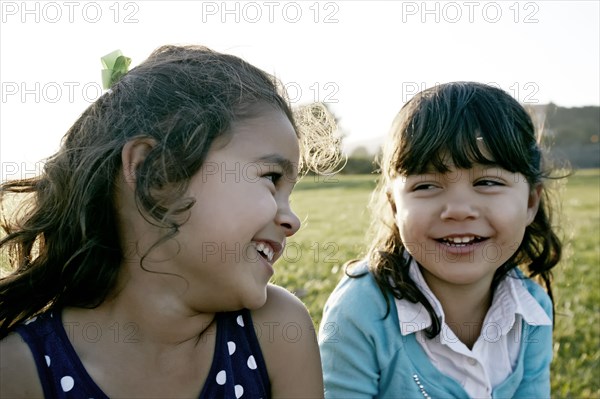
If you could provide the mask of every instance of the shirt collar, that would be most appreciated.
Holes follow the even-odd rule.
[[[496,323],[501,329],[503,335],[508,333],[515,323],[515,315],[520,315],[527,324],[534,325],[551,325],[552,322],[542,307],[526,288],[523,279],[515,270],[511,270],[506,277],[499,284],[495,291],[491,306],[483,323]],[[405,299],[396,299],[395,302],[397,310],[401,334],[405,336],[428,328],[432,323],[430,316],[425,307],[420,303],[413,303]],[[416,262],[413,258],[409,266],[409,276],[429,301],[442,324],[446,323],[442,306],[427,284]]]

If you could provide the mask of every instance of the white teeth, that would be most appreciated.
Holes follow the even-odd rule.
[[[474,236],[466,236],[462,237],[451,237],[445,238],[442,240],[451,244],[464,244],[472,242],[475,238]]]
[[[253,242],[254,247],[255,246],[256,250],[260,252],[265,255],[269,262],[273,260],[274,252],[272,248],[269,244],[262,242]]]

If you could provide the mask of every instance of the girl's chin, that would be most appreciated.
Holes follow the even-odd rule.
[[[244,302],[244,306],[246,309],[253,310],[257,310],[261,308],[266,304],[267,298],[266,290],[266,286],[265,285],[264,294],[262,295],[257,295],[254,297],[250,298],[246,298],[246,301]]]

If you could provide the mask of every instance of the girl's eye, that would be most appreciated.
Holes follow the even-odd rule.
[[[436,188],[437,186],[433,184],[425,183],[424,184],[420,184],[415,186],[413,189],[413,191],[421,191],[430,190]]]
[[[269,180],[274,184],[275,184],[279,181],[282,176],[280,173],[274,172],[272,172],[261,176]]]
[[[475,186],[492,187],[497,186],[501,186],[505,185],[501,182],[496,180],[488,179],[482,179],[475,182]]]

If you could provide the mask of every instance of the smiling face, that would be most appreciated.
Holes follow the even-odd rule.
[[[264,105],[257,116],[234,122],[230,133],[225,140],[215,143],[199,172],[192,177],[187,195],[197,200],[190,211],[188,220],[180,227],[179,232],[174,238],[158,246],[149,257],[155,259],[169,259],[169,268],[161,266],[159,270],[182,277],[186,280],[184,298],[191,307],[202,307],[202,311],[218,311],[261,307],[266,300],[266,286],[274,271],[273,264],[282,253],[286,238],[294,234],[300,228],[300,221],[290,208],[289,198],[297,178],[297,167],[299,159],[299,145],[295,130],[283,112]]]
[[[395,221],[405,248],[421,266],[425,278],[433,291],[447,285],[490,287],[495,271],[515,253],[523,239],[526,226],[531,223],[537,211],[539,200],[539,192],[531,189],[523,174],[510,172],[498,166],[474,164],[471,169],[459,169],[448,164],[449,170],[444,173],[431,169],[423,173],[397,177],[392,181],[391,194],[395,210]]]

